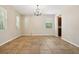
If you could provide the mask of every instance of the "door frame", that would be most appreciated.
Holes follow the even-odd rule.
[[[62,16],[60,15],[55,15],[55,36],[58,37],[59,37],[58,34],[58,17],[61,17],[61,21],[62,20]],[[62,32],[61,30],[61,34],[62,35]],[[61,25],[62,25],[62,21],[61,23]],[[62,30],[62,28],[60,29]],[[63,37],[61,36],[61,38]],[[62,27],[62,26],[61,26],[61,27]]]

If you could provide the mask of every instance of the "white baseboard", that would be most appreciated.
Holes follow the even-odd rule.
[[[54,36],[58,37],[60,36],[56,35]]]
[[[79,45],[76,44],[67,40],[64,38],[61,39],[77,47],[79,47]]]
[[[17,38],[21,36],[22,35],[17,35],[19,36],[16,36],[12,38],[7,41],[0,44],[0,46],[1,46]]]
[[[31,34],[33,35],[29,34],[30,35],[26,34],[22,34],[22,36],[54,36],[56,35],[44,34]]]

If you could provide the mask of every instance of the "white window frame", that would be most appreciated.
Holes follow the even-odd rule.
[[[3,18],[4,16],[2,23],[3,21],[3,25],[4,29],[0,29],[0,32],[5,31],[7,28],[7,10],[5,8],[1,7],[0,6],[0,10],[3,14]]]
[[[18,15],[16,15],[16,29],[19,30],[20,28],[20,16]]]

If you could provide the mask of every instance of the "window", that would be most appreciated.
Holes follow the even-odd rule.
[[[49,29],[51,29],[53,24],[52,25],[52,21],[48,20],[50,21],[46,21],[45,23],[45,27]]]
[[[0,31],[2,31],[6,29],[6,24],[7,14],[5,9],[1,7],[0,8]]]
[[[20,18],[17,14],[16,19],[16,28],[19,29],[20,29]]]
[[[46,23],[46,28],[52,28],[52,23]]]

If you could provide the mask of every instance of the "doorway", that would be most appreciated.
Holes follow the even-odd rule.
[[[62,35],[62,17],[60,16],[58,16],[58,36],[61,37]]]

